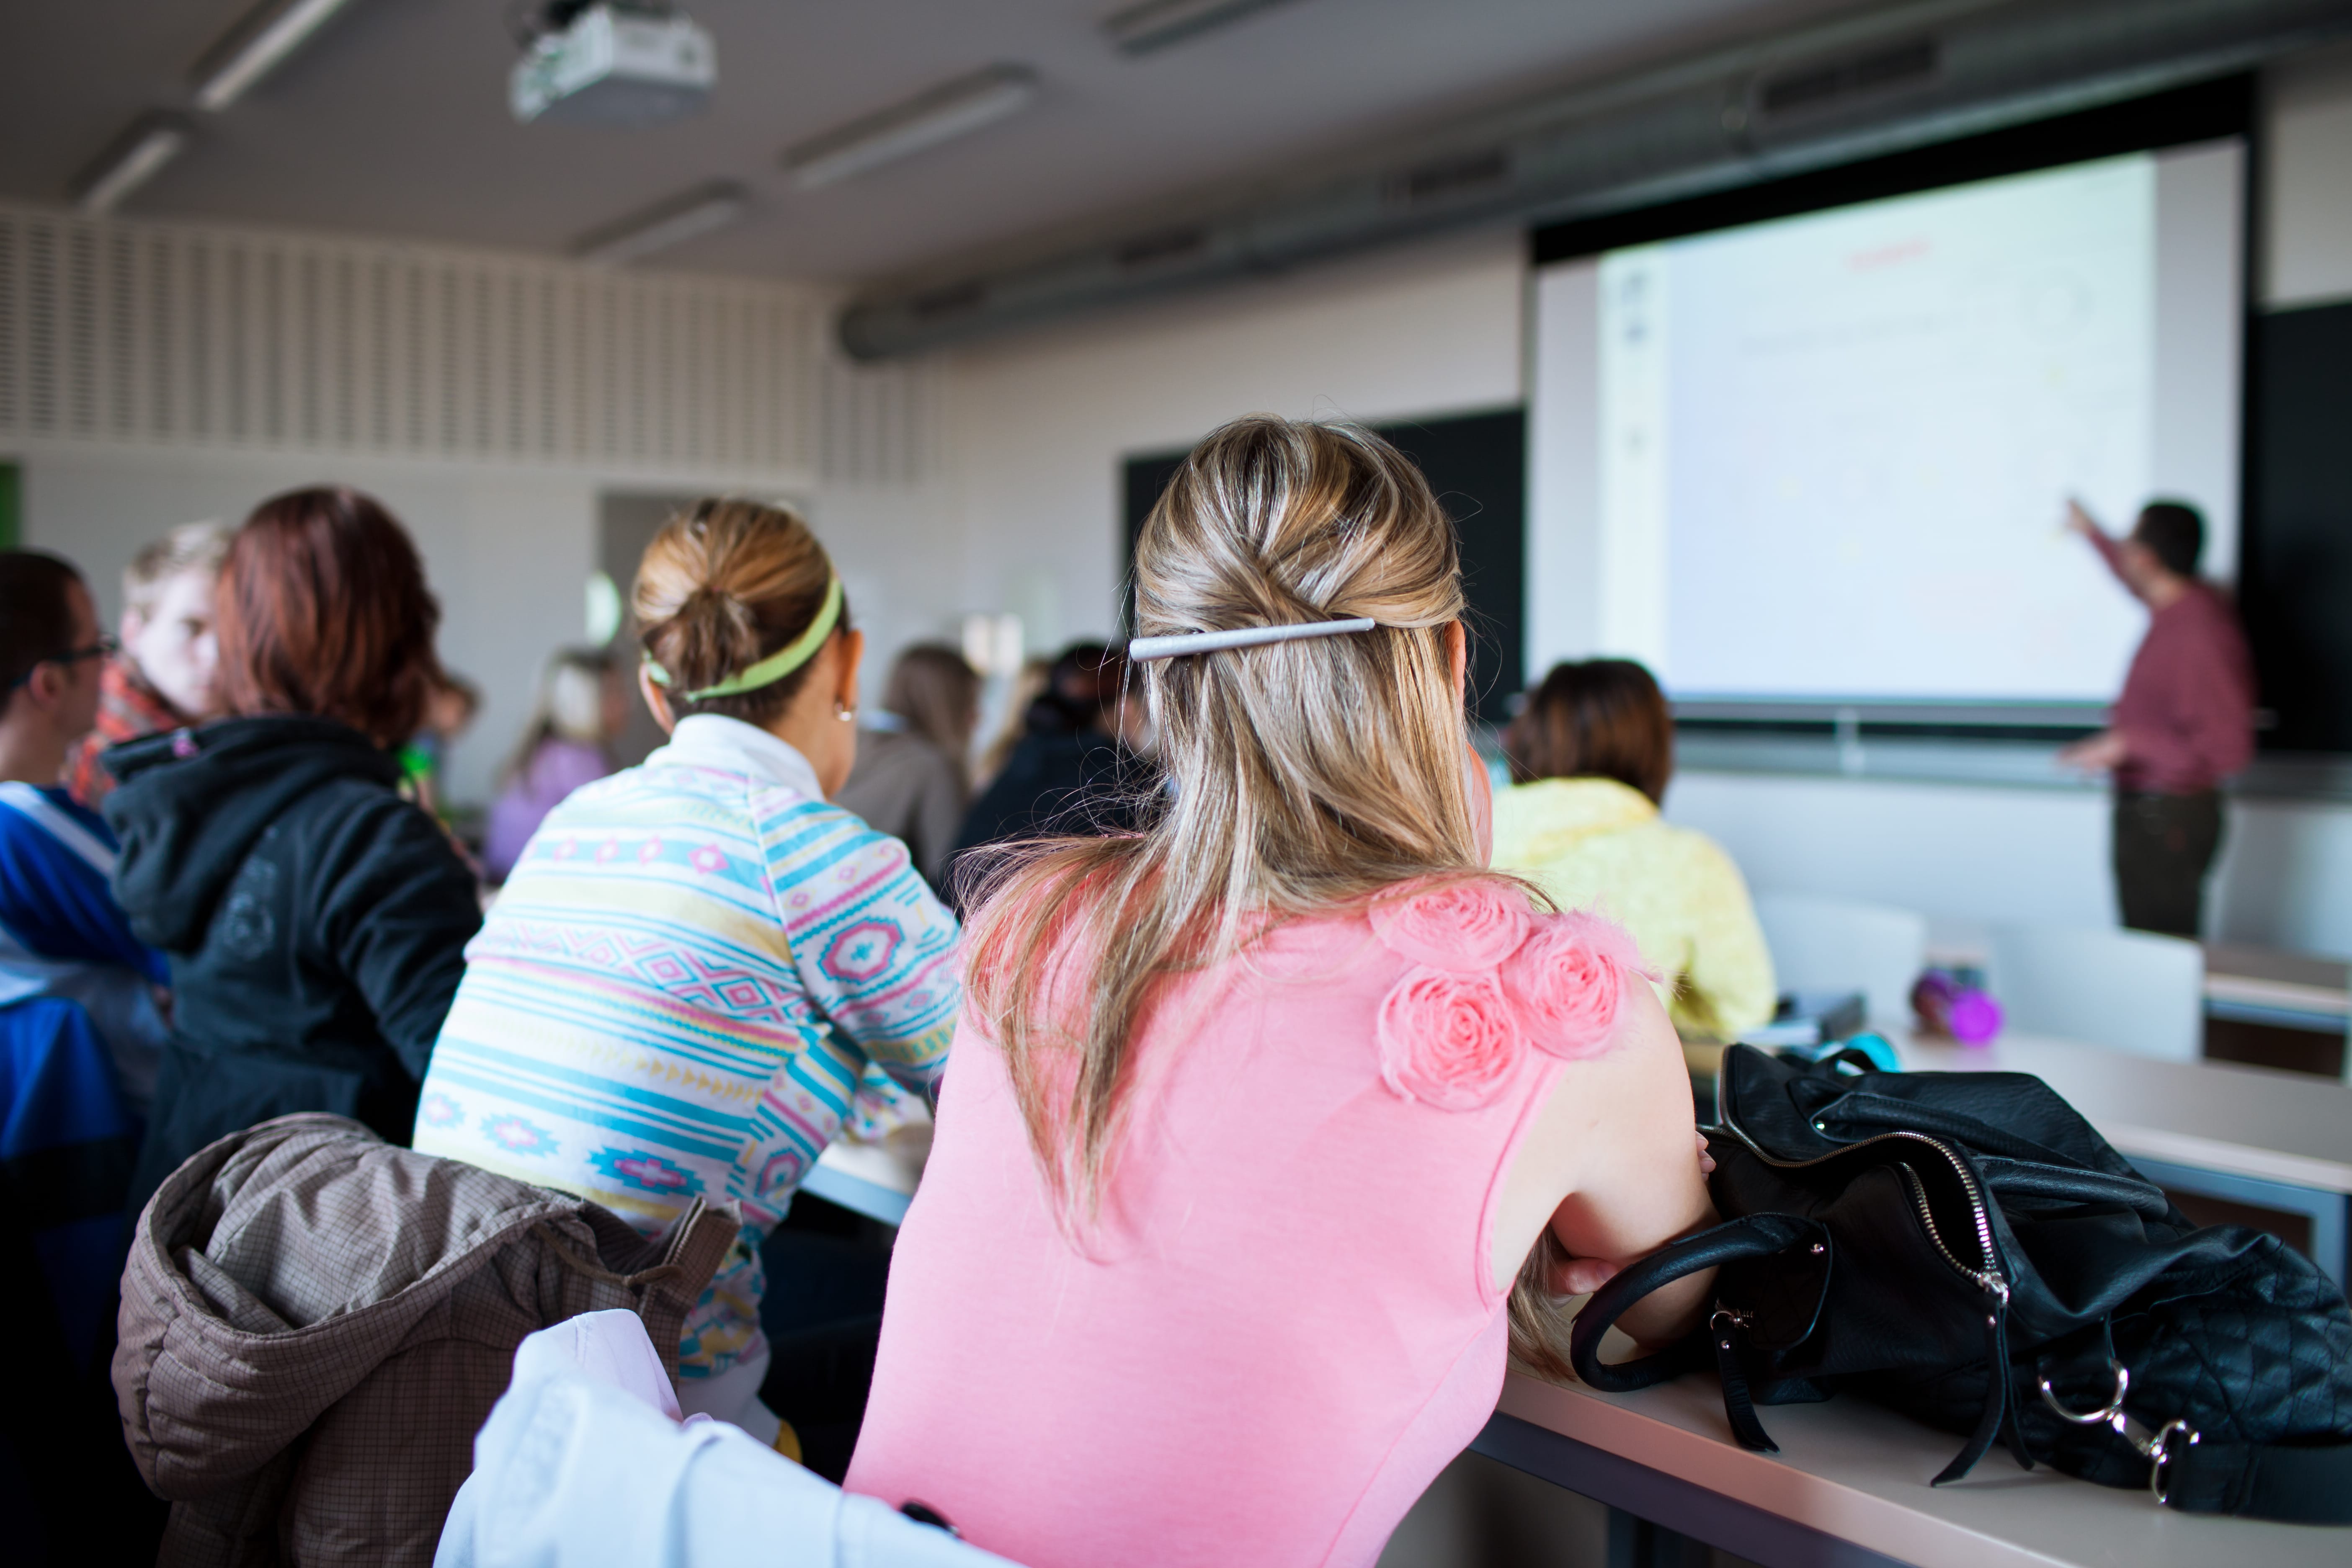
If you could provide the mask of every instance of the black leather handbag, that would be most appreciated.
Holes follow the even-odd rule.
[[[1674,1244],[1623,1271],[1593,1295],[1572,1326],[1570,1357],[1580,1379],[1606,1393],[1642,1388],[1705,1365],[1718,1371],[1731,1430],[1747,1447],[1776,1452],[1755,1407],[1859,1394],[1969,1438],[1937,1483],[1965,1476],[1997,1438],[2029,1469],[2037,1460],[2105,1486],[2150,1486],[2158,1503],[2192,1511],[2328,1524],[2352,1523],[2352,1317],[2342,1291],[2305,1258],[2270,1235],[2236,1226],[2197,1228],[2041,1080],[2024,1074],[1876,1072],[1858,1052],[1805,1064],[1733,1046],[1719,1073],[1710,1192],[1725,1223]],[[1629,1305],[1672,1279],[1719,1268],[1710,1321],[1681,1344],[1622,1363],[1600,1361],[1601,1337]]]

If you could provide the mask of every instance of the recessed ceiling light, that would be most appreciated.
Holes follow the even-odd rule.
[[[184,117],[159,111],[142,118],[119,137],[74,181],[73,192],[80,210],[92,215],[107,214],[186,148],[192,139],[192,128]]]
[[[1143,55],[1243,20],[1253,14],[1292,2],[1288,0],[1150,0],[1112,14],[1102,21],[1101,29],[1115,46],[1129,55]]]
[[[947,82],[905,100],[793,145],[784,153],[783,161],[800,188],[814,190],[963,136],[1021,110],[1034,101],[1038,92],[1036,73],[1020,65],[998,64]]]
[[[675,246],[737,221],[750,207],[750,195],[740,184],[716,181],[630,216],[580,238],[571,249],[574,258],[593,264],[619,266]]]
[[[301,46],[351,0],[264,0],[216,43],[192,71],[195,106],[215,112],[226,109]]]

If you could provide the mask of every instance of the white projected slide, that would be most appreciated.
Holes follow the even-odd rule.
[[[2192,500],[2209,518],[2208,571],[2231,573],[2237,493],[2240,148],[2234,142],[2179,153],[2135,154],[1679,238],[1547,268],[1538,279],[1530,669],[1599,652],[1642,658],[1678,697],[2075,701],[2112,697],[2144,621],[2088,548],[2060,528],[2069,496],[2116,528],[2158,493]]]

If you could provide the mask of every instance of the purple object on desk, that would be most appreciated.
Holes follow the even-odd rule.
[[[1968,1045],[1984,1045],[1998,1036],[2005,1019],[1998,1002],[1982,987],[1975,972],[1931,968],[1923,973],[1914,986],[1911,1000],[1924,1033],[1946,1036]]]

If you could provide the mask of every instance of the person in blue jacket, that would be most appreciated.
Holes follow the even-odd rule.
[[[23,1502],[8,1515],[8,1560],[68,1560],[96,1562],[153,1561],[163,1526],[163,1505],[142,1486],[125,1450],[106,1369],[114,1345],[115,1285],[122,1267],[129,1176],[166,1030],[157,1002],[166,973],[163,956],[135,937],[109,888],[118,846],[103,821],[70,798],[61,778],[70,748],[93,728],[110,647],[88,589],[72,565],[43,552],[0,552],[0,1215],[31,1275],[2,1319],[26,1381],[0,1423],[0,1491]]]
[[[127,1106],[142,1114],[152,1095],[165,1025],[156,1002],[169,977],[161,952],[137,939],[110,889],[118,845],[100,817],[73,801],[60,781],[68,753],[94,726],[110,640],[100,633],[93,598],[73,566],[46,552],[0,552],[0,679],[7,682],[0,717],[0,1008],[44,996],[78,1004],[106,1044]]]

